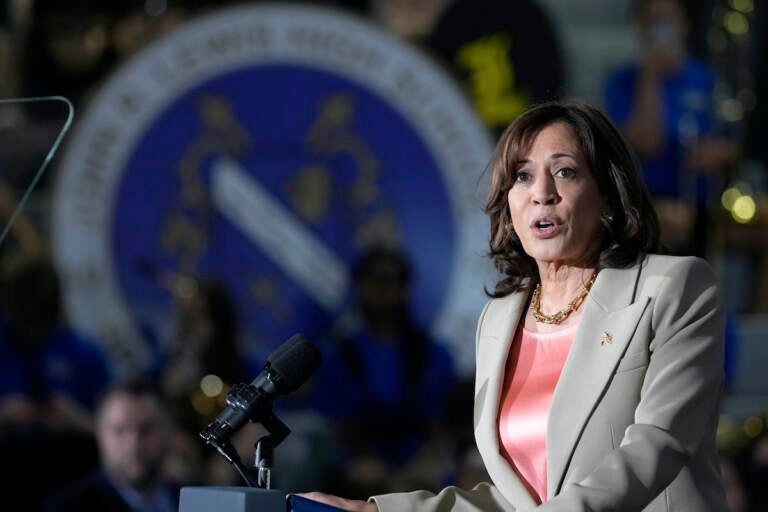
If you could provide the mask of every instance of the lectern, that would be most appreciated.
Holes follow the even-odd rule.
[[[206,487],[185,487],[181,489],[179,512],[324,512],[339,512],[341,509],[293,495],[286,498],[285,494],[277,490],[248,487]]]

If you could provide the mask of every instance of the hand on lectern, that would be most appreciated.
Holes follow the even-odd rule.
[[[350,512],[378,512],[378,508],[375,502],[369,502],[358,500],[351,500],[320,492],[308,492],[306,493],[296,493],[296,495],[315,501],[329,505]]]

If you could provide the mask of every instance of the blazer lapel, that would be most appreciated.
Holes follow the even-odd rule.
[[[587,299],[577,332],[559,380],[551,403],[547,429],[547,481],[549,498],[559,492],[568,466],[579,437],[632,336],[649,298],[633,302],[639,267],[628,269],[605,269],[600,272]]]
[[[478,334],[483,341],[478,345],[475,408],[475,430],[477,445],[489,475],[498,489],[510,503],[514,504],[517,512],[532,510],[536,505],[528,491],[501,454],[499,442],[498,417],[507,358],[527,295],[523,293],[516,293],[499,301],[498,307],[486,314],[486,324]]]

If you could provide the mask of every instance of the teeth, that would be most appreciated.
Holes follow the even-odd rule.
[[[554,224],[552,222],[544,221],[540,221],[538,222],[537,223],[537,227],[541,228],[545,228],[550,226]]]

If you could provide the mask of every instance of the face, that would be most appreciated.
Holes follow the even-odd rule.
[[[108,398],[97,421],[96,434],[100,449],[102,463],[107,473],[125,481],[139,489],[149,486],[160,470],[168,441],[165,413],[160,408],[158,403],[149,397],[139,397],[124,393],[118,393]]]
[[[684,13],[680,4],[675,0],[648,0],[642,8],[639,17],[641,32],[645,43],[660,50],[678,52],[682,51],[682,47],[687,28]]]
[[[387,258],[382,258],[373,263],[367,271],[361,278],[358,289],[359,299],[362,309],[370,316],[383,317],[400,313],[402,307],[407,300],[408,288],[403,282],[402,271],[398,262]]]
[[[520,155],[513,184],[508,193],[508,204],[514,229],[526,253],[540,263],[554,263],[570,265],[584,264],[599,248],[600,214],[603,202],[597,183],[582,151],[577,137],[569,125],[559,122],[543,128],[536,137],[527,152]]]

